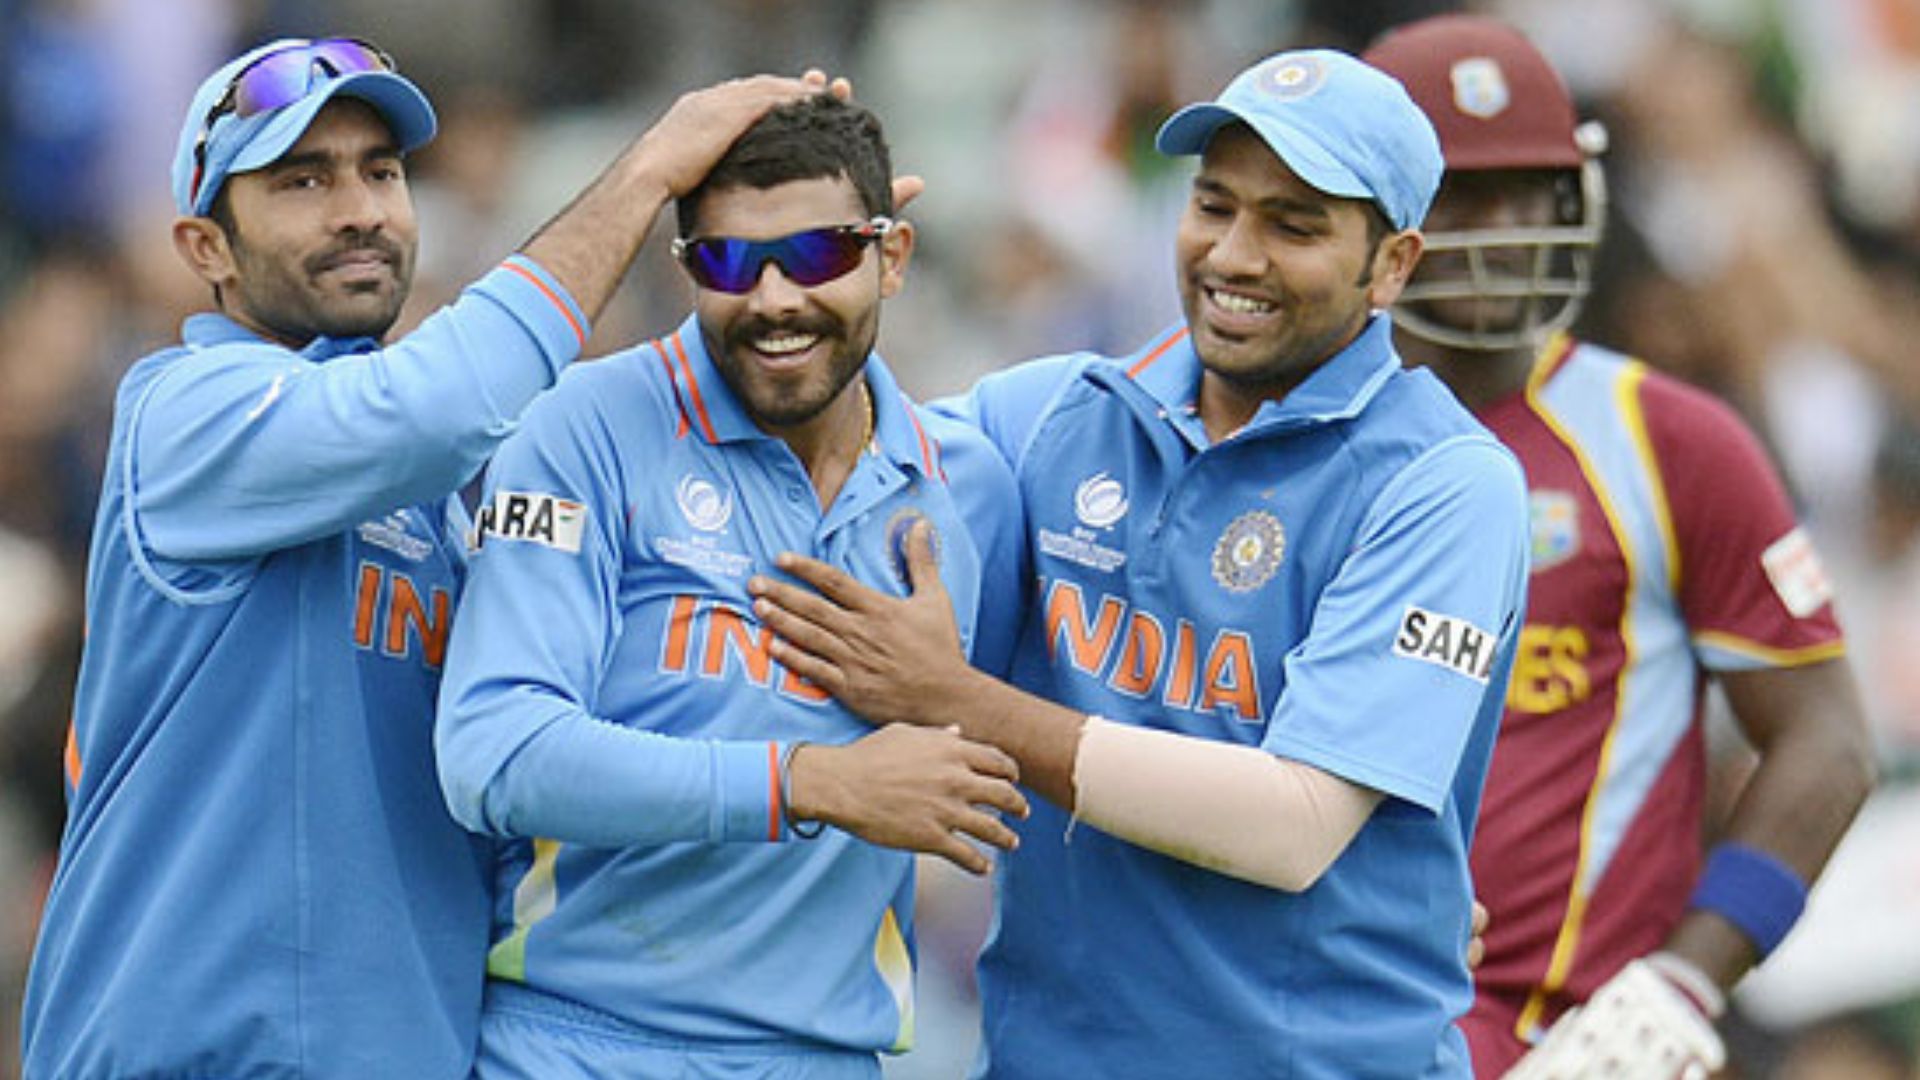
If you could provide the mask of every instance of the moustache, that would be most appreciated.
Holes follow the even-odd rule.
[[[780,319],[772,319],[756,316],[742,319],[728,328],[725,335],[726,343],[730,346],[749,347],[757,339],[784,333],[816,335],[823,339],[841,336],[840,322],[827,314]]]
[[[377,257],[391,266],[398,267],[402,261],[402,250],[398,243],[384,236],[371,235],[363,237],[356,237],[310,257],[305,264],[309,272],[317,274],[333,268],[347,261],[364,258],[370,255]]]

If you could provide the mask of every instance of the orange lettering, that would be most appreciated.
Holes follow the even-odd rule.
[[[1191,708],[1196,688],[1197,653],[1194,628],[1191,622],[1183,619],[1178,622],[1172,659],[1172,670],[1167,689],[1163,698],[1165,704],[1179,708]]]
[[[663,654],[661,665],[662,671],[683,672],[687,670],[692,623],[696,613],[696,603],[694,598],[682,595],[674,598],[668,618],[667,632],[663,642]]]
[[[1151,614],[1136,610],[1130,620],[1119,663],[1109,681],[1116,691],[1136,697],[1144,697],[1159,679],[1164,659],[1163,651],[1165,640],[1164,630]]]
[[[788,670],[783,669],[779,687],[780,692],[805,701],[814,702],[825,702],[832,696],[816,685]]]
[[[1110,596],[1103,597],[1097,625],[1088,627],[1080,589],[1072,583],[1056,582],[1050,591],[1046,607],[1049,654],[1058,655],[1058,645],[1064,636],[1068,648],[1070,661],[1079,669],[1097,675],[1102,669],[1111,650],[1124,609],[1120,601]]]
[[[413,582],[406,574],[394,573],[384,650],[388,655],[401,656],[406,654],[409,627],[417,632],[427,666],[437,669],[443,663],[450,624],[449,613],[450,600],[446,590],[435,588],[430,593],[432,612],[430,617]]]
[[[384,578],[380,566],[364,561],[360,566],[353,633],[355,644],[362,648],[372,648],[374,643],[374,624]]]
[[[1199,707],[1204,711],[1211,710],[1223,704],[1233,705],[1242,720],[1255,721],[1260,717],[1251,641],[1245,634],[1240,632],[1224,632],[1216,640],[1207,660],[1205,670],[1205,684]]]
[[[701,673],[710,677],[722,675],[728,654],[737,656],[745,666],[747,677],[758,686],[770,685],[772,664],[770,651],[771,631],[763,627],[755,635],[741,611],[717,605],[710,610]]]

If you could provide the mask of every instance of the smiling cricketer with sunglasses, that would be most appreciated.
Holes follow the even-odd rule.
[[[464,1077],[475,1045],[488,935],[492,851],[448,816],[431,759],[431,723],[453,600],[464,575],[465,512],[454,495],[573,358],[665,202],[686,194],[736,136],[771,105],[820,93],[825,81],[758,77],[687,95],[527,244],[408,336],[383,342],[408,292],[417,234],[403,160],[436,130],[428,100],[368,42],[278,41],[234,60],[203,82],[186,115],[173,168],[175,250],[211,289],[215,311],[187,319],[180,343],[134,363],[121,385],[87,576],[88,634],[65,764],[69,814],[31,972],[23,1020],[25,1072],[31,1077],[164,1076]],[[775,775],[769,763],[753,779],[767,792]]]
[[[1015,604],[982,604],[985,580],[1013,584],[1022,560],[1013,476],[983,436],[910,403],[874,347],[881,305],[900,288],[914,242],[911,225],[894,220],[888,152],[878,120],[865,110],[823,95],[770,110],[679,203],[676,254],[695,285],[694,313],[672,334],[568,373],[490,465],[471,579],[449,655],[436,742],[451,807],[463,823],[514,842],[502,862],[478,1065],[480,1076],[633,1076],[878,1077],[878,1052],[907,1050],[913,1040],[912,857],[904,849],[931,852],[979,874],[989,860],[969,839],[1004,848],[1014,840],[999,814],[1025,814],[1011,757],[949,731],[909,726],[876,729],[770,659],[768,633],[749,612],[748,578],[771,572],[776,552],[800,549],[896,596],[905,593],[902,537],[919,522],[932,526],[963,644],[977,664],[999,671],[1011,656]]]

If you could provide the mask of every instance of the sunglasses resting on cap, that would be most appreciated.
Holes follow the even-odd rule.
[[[802,287],[813,287],[841,277],[861,264],[866,246],[886,236],[895,222],[884,216],[876,216],[867,222],[810,229],[767,240],[750,240],[728,237],[677,238],[670,249],[699,287],[731,294],[744,294],[753,290],[767,261],[776,264],[784,275]]]
[[[333,78],[360,72],[397,70],[390,56],[373,44],[357,38],[341,37],[291,44],[258,57],[235,75],[203,121],[195,148],[196,167],[204,170],[207,140],[217,119],[230,112],[242,119],[289,105],[303,98],[311,89],[317,69],[322,77]],[[192,189],[197,196],[200,178],[197,174]]]

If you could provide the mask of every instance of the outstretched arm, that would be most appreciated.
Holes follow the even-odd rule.
[[[780,555],[777,564],[807,588],[759,576],[749,582],[755,613],[779,635],[771,646],[776,659],[876,725],[900,722],[959,730],[968,737],[997,746],[1019,761],[1021,781],[1061,807],[1074,808],[1072,772],[1085,714],[1032,695],[970,666],[965,656],[923,523],[908,537],[908,565],[912,589],[906,598],[893,598],[865,586],[837,568],[793,554]]]
[[[1263,750],[1109,722],[1041,699],[971,667],[964,658],[923,526],[908,538],[912,593],[903,600],[886,596],[817,561],[785,555],[779,565],[819,592],[762,578],[750,583],[757,615],[780,635],[772,649],[781,663],[828,691],[872,723],[913,723],[949,727],[1006,751],[1018,762],[1023,782],[1093,826],[1135,844],[1223,874],[1293,892],[1311,886],[1357,833],[1380,801],[1381,794],[1308,765],[1276,758]],[[1246,829],[1249,820],[1286,821],[1287,829]]]

